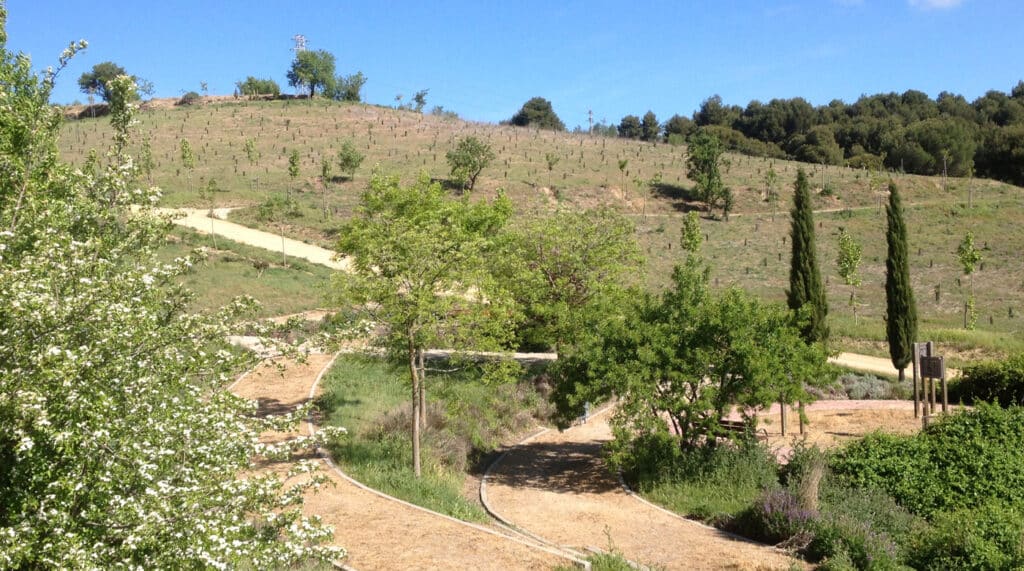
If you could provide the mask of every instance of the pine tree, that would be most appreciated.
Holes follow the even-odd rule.
[[[816,257],[815,237],[812,207],[808,181],[804,169],[799,169],[795,185],[794,206],[792,211],[791,234],[792,252],[790,274],[790,288],[787,292],[787,301],[790,309],[797,310],[810,303],[809,321],[803,326],[802,335],[807,342],[826,342],[829,334],[826,320],[828,310],[826,298]]]
[[[900,198],[896,185],[890,181],[889,189],[890,193],[889,202],[886,209],[888,228],[886,237],[888,248],[885,285],[887,306],[886,313],[886,331],[890,354],[894,367],[898,369],[900,382],[904,381],[904,370],[913,357],[912,346],[917,335],[917,324],[916,307],[910,282],[906,227]]]

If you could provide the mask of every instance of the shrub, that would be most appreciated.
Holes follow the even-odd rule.
[[[990,500],[1001,499],[1017,506],[1024,506],[1024,409],[1020,407],[1002,409],[996,406],[981,404],[976,409],[945,416],[922,433],[912,436],[872,434],[842,450],[831,459],[830,467],[842,484],[857,488],[874,488],[886,491],[900,504],[913,513],[927,517],[939,511],[977,507]]]
[[[998,570],[1020,569],[1024,564],[1024,546],[1021,541],[1024,536],[1024,514],[1019,510],[1000,502],[990,502],[973,509],[963,509],[939,514],[934,518],[933,526],[924,533],[917,548],[910,555],[907,562],[915,568],[926,569]]]
[[[849,398],[857,400],[870,400],[891,399],[902,400],[911,397],[911,387],[907,381],[903,384],[879,378],[869,374],[846,373],[840,376],[837,380]]]
[[[814,536],[807,549],[807,555],[814,561],[826,559],[848,560],[854,569],[899,569],[898,546],[888,534],[873,530],[869,524],[845,515],[834,515],[820,518],[812,528]],[[849,568],[831,566],[829,568]]]
[[[984,401],[989,402],[998,402],[1001,406],[1024,405],[1024,354],[1020,354],[1003,361],[986,362],[965,368],[961,378],[951,384],[949,388],[950,397],[954,402],[958,401],[968,404]]]
[[[189,91],[182,96],[177,102],[176,105],[191,105],[198,102],[202,99],[201,95],[193,91]]]
[[[818,517],[818,511],[801,507],[801,502],[789,489],[774,488],[766,490],[756,499],[750,508],[738,516],[735,528],[744,535],[767,543],[774,544],[789,540],[799,533],[807,531]]]

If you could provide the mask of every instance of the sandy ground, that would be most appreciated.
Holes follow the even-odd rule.
[[[543,550],[470,525],[452,521],[373,494],[328,471],[335,485],[306,498],[305,511],[319,516],[336,527],[335,542],[350,551],[345,564],[361,571],[404,569],[549,569],[569,561]],[[262,413],[281,413],[304,402],[317,375],[331,359],[326,355],[311,355],[306,365],[285,361],[286,368],[283,374],[274,368],[260,367],[240,381],[233,389],[236,394],[258,400]],[[286,467],[273,464],[263,468],[281,473]],[[268,434],[265,439],[276,440],[282,435]]]
[[[244,226],[222,219],[230,209],[215,209],[214,213],[217,218],[209,218],[209,209],[180,208],[176,209],[158,209],[159,212],[178,215],[174,223],[207,234],[213,232],[240,243],[280,253],[283,246],[286,255],[299,258],[334,269],[347,270],[350,265],[346,259],[335,260],[336,253],[330,250],[306,243]]]
[[[892,364],[890,359],[844,352],[837,356],[829,359],[830,362],[853,369],[894,378],[898,377],[898,371]],[[960,371],[952,368],[946,368],[947,379],[951,379],[960,375]],[[912,378],[912,372],[909,367],[905,371],[906,378]]]
[[[582,551],[592,547],[604,550],[618,549],[629,559],[645,565],[669,569],[788,569],[795,561],[776,550],[762,545],[736,539],[720,531],[667,513],[644,503],[626,493],[601,460],[600,447],[612,437],[604,413],[564,432],[550,431],[513,449],[494,468],[486,483],[486,492],[491,508],[518,527],[555,543]]]

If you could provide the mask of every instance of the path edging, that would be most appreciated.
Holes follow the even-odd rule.
[[[451,522],[493,535],[500,538],[515,542],[532,549],[536,549],[569,561],[575,565],[589,571],[590,563],[581,559],[543,545],[535,545],[518,538],[505,535],[488,528],[452,517],[411,503],[370,487],[356,480],[344,472],[333,460],[327,450],[321,447],[317,447],[316,452],[324,462],[335,474],[356,487],[390,501],[442,518]],[[310,389],[308,400],[312,401],[320,382],[336,361],[345,351],[338,351],[317,375]],[[308,428],[311,436],[316,434],[316,424],[311,415],[307,419]]]

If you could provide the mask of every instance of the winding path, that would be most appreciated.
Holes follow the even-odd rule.
[[[323,463],[322,467],[331,478],[332,485],[306,497],[305,510],[310,515],[318,515],[336,528],[334,542],[348,549],[347,565],[360,571],[406,569],[551,569],[559,565],[572,565],[572,559],[550,548],[482,526],[466,523],[407,504],[365,488],[346,477],[331,464]],[[331,364],[332,356],[313,353],[305,364],[283,360],[283,372],[269,366],[262,366],[240,379],[231,389],[235,394],[258,401],[260,413],[279,414],[295,408],[310,398],[320,376]],[[289,465],[285,463],[263,465],[261,469],[284,473]],[[264,440],[276,440],[288,436],[277,433],[264,434]],[[308,434],[310,427],[308,421],[300,430]]]

